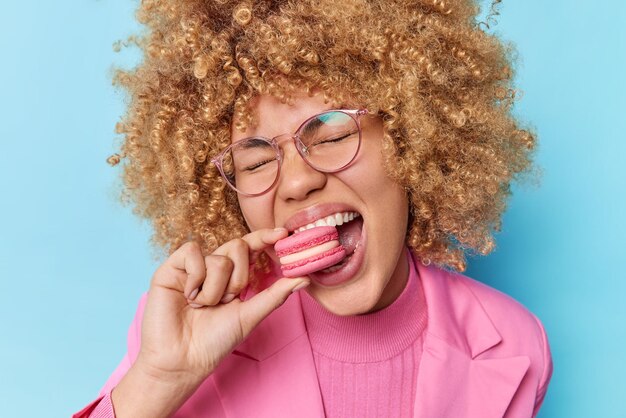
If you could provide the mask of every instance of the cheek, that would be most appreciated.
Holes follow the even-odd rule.
[[[378,147],[368,152],[379,157],[370,159],[358,166],[358,170],[349,173],[350,179],[346,180],[353,184],[358,194],[376,218],[376,226],[390,232],[393,230],[394,234],[389,234],[387,238],[395,240],[399,238],[396,234],[401,234],[403,240],[405,237],[408,218],[409,204],[404,188],[391,179],[386,172],[380,151]]]
[[[264,195],[252,198],[240,196],[239,199],[239,205],[247,225],[251,232],[263,228],[274,228],[273,209],[273,193],[269,193]]]
[[[402,193],[401,187],[389,178],[383,163],[380,146],[371,146],[363,148],[363,157],[350,169],[337,174],[341,176],[352,185],[366,198],[373,196],[380,200],[381,196],[392,197]]]

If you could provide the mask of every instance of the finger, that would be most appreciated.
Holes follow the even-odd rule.
[[[283,304],[294,291],[302,289],[310,284],[310,279],[301,278],[297,279],[287,278],[281,278],[272,285],[240,305],[240,318],[243,335],[246,336],[266,317],[273,311]]]
[[[250,249],[246,241],[242,239],[233,239],[217,249],[213,254],[225,256],[232,260],[233,266],[231,275],[224,292],[221,302],[226,303],[230,301],[243,290],[248,283],[249,279],[249,263],[250,259],[249,254]]]
[[[253,262],[254,253],[274,244],[277,241],[287,236],[289,232],[284,228],[266,229],[268,228],[255,231],[245,235],[240,239],[233,239],[217,249],[214,253],[227,256],[233,260],[234,265],[233,272],[224,294],[221,300],[222,303],[227,303],[234,299],[247,285],[249,281],[249,270],[250,266]]]
[[[249,267],[253,252],[262,250],[288,235],[288,231],[284,228],[266,229],[268,228],[255,231],[245,235],[240,239],[231,240],[214,251],[213,255],[225,256],[233,260],[231,265],[219,265],[209,267],[209,262],[205,259],[206,267],[206,275],[201,279],[197,276],[187,279],[184,292],[188,300],[193,302],[192,306],[197,307],[209,304],[214,305],[215,291],[221,287],[223,295],[219,298],[225,303],[231,300],[244,289],[248,282]],[[223,272],[230,269],[232,276],[222,288],[215,280],[224,280]],[[207,291],[203,292],[205,284],[210,278],[212,286]],[[215,273],[215,277],[210,275],[209,270]],[[224,259],[217,263],[227,263]],[[203,294],[202,298],[198,299],[199,294]],[[180,260],[176,260],[180,265]]]
[[[185,243],[179,248],[164,262],[155,275],[155,284],[171,288],[183,292],[188,297],[192,290],[199,286],[204,280],[206,275],[206,271],[204,259],[200,245],[194,241],[190,241]],[[194,283],[199,285],[194,287]]]
[[[233,262],[229,257],[220,255],[211,254],[205,257],[206,271],[206,277],[203,283],[201,283],[200,289],[195,298],[191,299],[195,305],[212,306],[217,304],[222,298],[225,289],[232,274],[234,266]]]
[[[248,245],[251,251],[255,252],[263,250],[269,246],[275,244],[279,240],[288,236],[288,231],[284,228],[276,228],[274,229],[260,229],[247,234],[242,237],[242,238]]]

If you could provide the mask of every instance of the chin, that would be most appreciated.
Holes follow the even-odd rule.
[[[380,298],[380,294],[375,294],[371,291],[371,287],[368,288],[370,294],[360,294],[357,289],[352,289],[348,286],[344,287],[345,292],[335,288],[331,290],[316,288],[314,284],[306,289],[308,294],[312,297],[329,312],[339,316],[351,316],[365,314],[373,310]]]

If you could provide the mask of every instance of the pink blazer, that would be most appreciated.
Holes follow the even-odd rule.
[[[426,267],[416,262],[427,302],[428,324],[424,337],[424,347],[419,370],[414,408],[414,418],[526,418],[535,416],[544,398],[552,372],[552,364],[549,347],[544,328],[536,317],[511,297],[463,275],[446,271],[431,265]],[[177,412],[173,417],[220,417],[242,418],[285,417],[316,418],[325,417],[311,348],[306,331],[300,304],[300,296],[296,293],[262,322],[219,366]],[[141,322],[146,299],[146,294],[140,300],[136,316],[128,332],[128,353],[101,390],[102,396],[73,417],[86,418],[100,399],[118,383],[136,358],[139,350]]]

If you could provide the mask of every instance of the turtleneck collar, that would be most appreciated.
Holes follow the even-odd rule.
[[[353,363],[372,362],[382,361],[395,356],[412,344],[423,332],[427,324],[427,309],[420,279],[414,264],[414,259],[407,248],[407,257],[409,264],[409,276],[405,287],[397,299],[388,306],[378,311],[369,314],[349,316],[338,316],[328,311],[306,292],[300,292],[304,318],[312,348],[314,352],[335,360]]]

